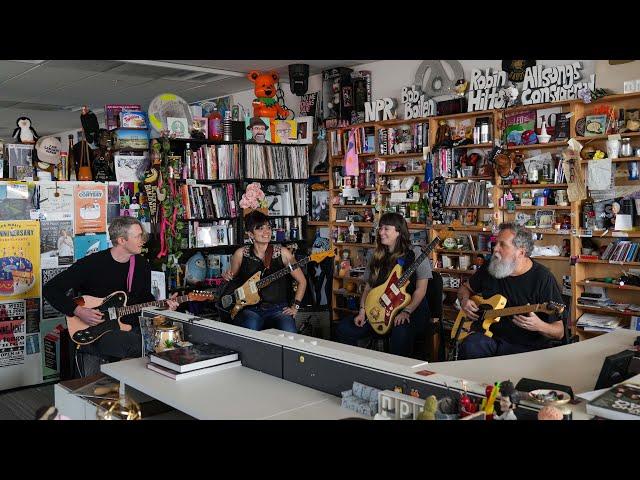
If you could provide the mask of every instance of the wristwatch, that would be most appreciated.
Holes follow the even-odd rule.
[[[299,310],[301,306],[301,302],[299,300],[295,300],[293,305],[292,306],[293,309]]]

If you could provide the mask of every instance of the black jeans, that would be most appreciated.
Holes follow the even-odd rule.
[[[539,347],[515,344],[510,343],[495,337],[489,337],[481,333],[471,333],[459,346],[459,352],[458,359],[460,360],[498,356],[521,353],[546,348],[543,346]]]

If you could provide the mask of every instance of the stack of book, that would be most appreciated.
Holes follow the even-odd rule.
[[[242,365],[237,352],[230,349],[211,344],[200,344],[168,350],[162,352],[150,354],[150,363],[147,364],[147,368],[175,380],[181,380]]]
[[[586,406],[587,413],[609,419],[632,420],[640,420],[640,385],[632,383],[622,383],[608,389],[588,402]]]

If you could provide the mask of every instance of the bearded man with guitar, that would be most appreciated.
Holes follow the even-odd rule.
[[[151,292],[151,268],[146,259],[140,255],[147,236],[139,220],[132,217],[118,217],[112,221],[109,227],[109,234],[113,247],[84,257],[50,280],[43,288],[43,295],[52,306],[69,317],[75,317],[88,327],[95,327],[106,321],[105,314],[96,309],[80,305],[66,294],[71,289],[78,294],[96,297],[107,297],[115,292],[126,292],[127,304],[132,305],[155,300]],[[142,342],[137,314],[132,314],[119,319],[123,326],[109,330],[90,343],[82,346],[82,351],[87,353],[119,358],[141,357]],[[175,310],[179,304],[169,298],[166,302],[168,309]]]
[[[245,227],[252,244],[237,249],[232,256],[230,269],[223,273],[223,277],[234,286],[242,285],[258,272],[264,272],[263,276],[279,271],[288,267],[290,275],[299,283],[295,295],[295,299],[292,305],[288,305],[288,294],[290,287],[288,276],[283,276],[258,291],[261,299],[258,303],[244,307],[232,320],[234,324],[254,330],[261,330],[267,328],[275,328],[289,332],[296,333],[295,317],[301,304],[307,285],[307,281],[301,269],[292,267],[297,262],[292,253],[286,248],[279,245],[270,244],[272,230],[268,216],[258,210],[254,210],[245,216]]]
[[[484,265],[460,287],[457,293],[464,315],[471,320],[478,320],[480,309],[471,296],[478,295],[486,299],[499,294],[507,299],[506,308],[552,302],[563,305],[563,300],[557,283],[553,275],[547,268],[530,258],[533,248],[533,240],[531,232],[512,223],[504,223],[500,225],[490,264]],[[458,359],[469,359],[512,354],[548,348],[552,339],[562,339],[564,335],[564,325],[559,312],[548,314],[534,312],[503,317],[490,327],[491,337],[479,331],[469,334],[459,347]]]
[[[409,232],[405,219],[398,213],[386,213],[380,218],[375,250],[367,255],[367,269],[364,276],[365,288],[360,299],[360,311],[355,317],[346,317],[341,320],[337,328],[337,337],[340,342],[357,346],[358,340],[370,337],[377,332],[367,320],[366,307],[367,297],[371,290],[385,283],[396,265],[401,265],[404,272],[421,256],[420,248],[411,246]],[[407,292],[412,298],[392,320],[389,348],[391,354],[403,356],[411,356],[413,344],[416,335],[426,330],[428,313],[427,301],[425,297],[429,279],[433,278],[430,261],[426,259],[417,266],[415,271],[409,278]]]

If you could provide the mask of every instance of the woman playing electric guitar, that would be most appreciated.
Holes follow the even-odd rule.
[[[364,305],[371,289],[384,283],[396,264],[400,264],[406,270],[421,253],[420,248],[411,246],[408,228],[405,219],[397,213],[385,213],[380,219],[375,251],[367,255],[367,269],[364,276],[366,284],[360,302],[360,310],[357,316],[343,318],[337,328],[337,337],[340,342],[357,346],[358,340],[371,336],[375,333],[366,318]],[[428,309],[425,297],[428,281],[432,276],[430,262],[426,260],[419,265],[416,271],[410,278],[407,291],[411,296],[411,302],[394,318],[390,336],[390,353],[403,356],[411,356],[414,338],[417,334],[425,331],[428,314]]]
[[[223,277],[236,286],[240,286],[259,271],[265,271],[262,277],[296,263],[296,259],[288,249],[279,245],[270,245],[272,229],[269,222],[269,217],[258,210],[254,210],[245,216],[245,226],[252,244],[239,248],[232,256],[230,269],[223,273]],[[288,276],[282,277],[260,290],[261,301],[257,304],[245,307],[233,319],[234,324],[254,330],[261,330],[267,328],[275,328],[289,332],[296,333],[295,317],[299,308],[307,286],[306,278],[300,269],[290,271],[292,277],[298,282],[294,303],[288,306],[288,294],[290,287]]]

